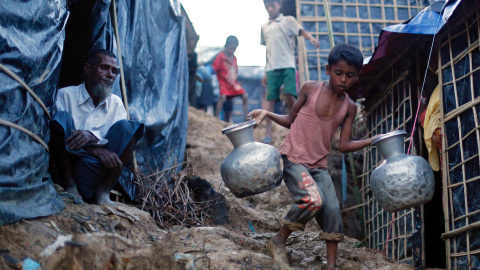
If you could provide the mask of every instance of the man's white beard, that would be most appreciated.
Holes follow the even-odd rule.
[[[102,84],[98,84],[94,86],[92,90],[92,94],[99,98],[100,98],[100,102],[104,101],[112,92],[112,87],[107,87],[102,85]]]

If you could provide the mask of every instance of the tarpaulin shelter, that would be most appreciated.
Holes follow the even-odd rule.
[[[49,142],[48,121],[58,87],[81,84],[82,80],[82,65],[86,54],[94,48],[106,48],[117,54],[117,61],[122,63],[126,96],[121,94],[120,77],[116,82],[113,92],[127,101],[130,119],[142,121],[146,126],[146,134],[136,147],[136,160],[139,167],[145,174],[173,166],[183,162],[186,143],[188,101],[187,96],[188,75],[185,30],[185,22],[179,2],[175,0],[151,0],[137,1],[119,0],[114,3],[108,0],[68,1],[9,1],[0,2],[0,63],[23,80],[45,105],[46,110],[28,93],[22,85],[4,72],[0,72],[0,119],[13,123],[30,131],[44,142]],[[43,146],[18,129],[10,126],[0,125],[0,201],[0,225],[31,217],[53,214],[61,210],[63,205],[56,195],[48,171],[48,154]],[[135,196],[132,171],[125,170],[120,182],[131,199]],[[118,26],[116,33],[115,22]]]
[[[480,269],[480,214],[480,197],[478,193],[480,170],[480,139],[478,118],[480,99],[480,0],[439,1],[404,23],[384,28],[381,33],[374,54],[365,63],[356,86],[348,93],[353,97],[364,100],[368,136],[404,128],[410,135],[416,122],[415,132],[404,140],[407,146],[412,141],[413,153],[429,159],[429,151],[424,140],[424,134],[429,135],[430,130],[423,126],[422,112],[433,102],[438,101],[440,137],[439,142],[439,171],[435,173],[436,187],[434,198],[428,204],[394,213],[387,213],[380,207],[371,194],[369,177],[372,171],[383,160],[374,147],[366,148],[361,190],[363,197],[362,209],[365,214],[366,245],[385,251],[395,261],[411,263],[418,269],[425,267],[438,267],[450,269]],[[439,92],[433,92],[438,86]],[[417,117],[418,104],[420,109]]]

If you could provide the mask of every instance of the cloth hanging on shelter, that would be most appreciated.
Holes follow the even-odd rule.
[[[425,114],[425,118],[423,126],[424,128],[424,136],[425,144],[427,148],[428,152],[428,159],[431,166],[434,171],[439,171],[440,167],[439,157],[438,150],[438,139],[436,138],[441,138],[441,136],[436,136],[441,133],[441,124],[440,101],[440,86],[438,85],[432,94]]]

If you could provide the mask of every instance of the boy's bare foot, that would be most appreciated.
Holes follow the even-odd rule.
[[[96,198],[96,203],[99,205],[103,204],[107,204],[113,206],[115,206],[115,203],[109,199],[109,193],[102,192],[98,192]]]
[[[322,263],[319,269],[322,270],[340,270],[340,268],[337,268],[336,265],[331,266],[327,264],[324,263],[326,262]]]
[[[69,185],[69,187],[67,187],[66,192],[70,194],[73,198],[72,198],[75,204],[82,204],[83,202],[83,200],[81,196],[78,191],[77,187],[74,183],[74,185]]]
[[[268,241],[267,244],[267,249],[269,253],[270,256],[275,260],[287,264],[285,265],[289,265],[289,264],[287,256],[285,243],[281,242],[283,241],[277,241],[274,236],[273,238]]]

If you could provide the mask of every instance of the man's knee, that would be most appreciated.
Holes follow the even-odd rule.
[[[51,137],[55,137],[59,136],[62,137],[67,137],[70,135],[71,131],[76,129],[74,123],[72,116],[67,112],[63,111],[57,111],[52,117],[52,118],[49,123],[49,127],[51,132]]]
[[[128,129],[131,124],[130,124],[129,120],[123,119],[121,120],[119,120],[112,125],[112,127],[115,126],[118,128],[123,129]]]

